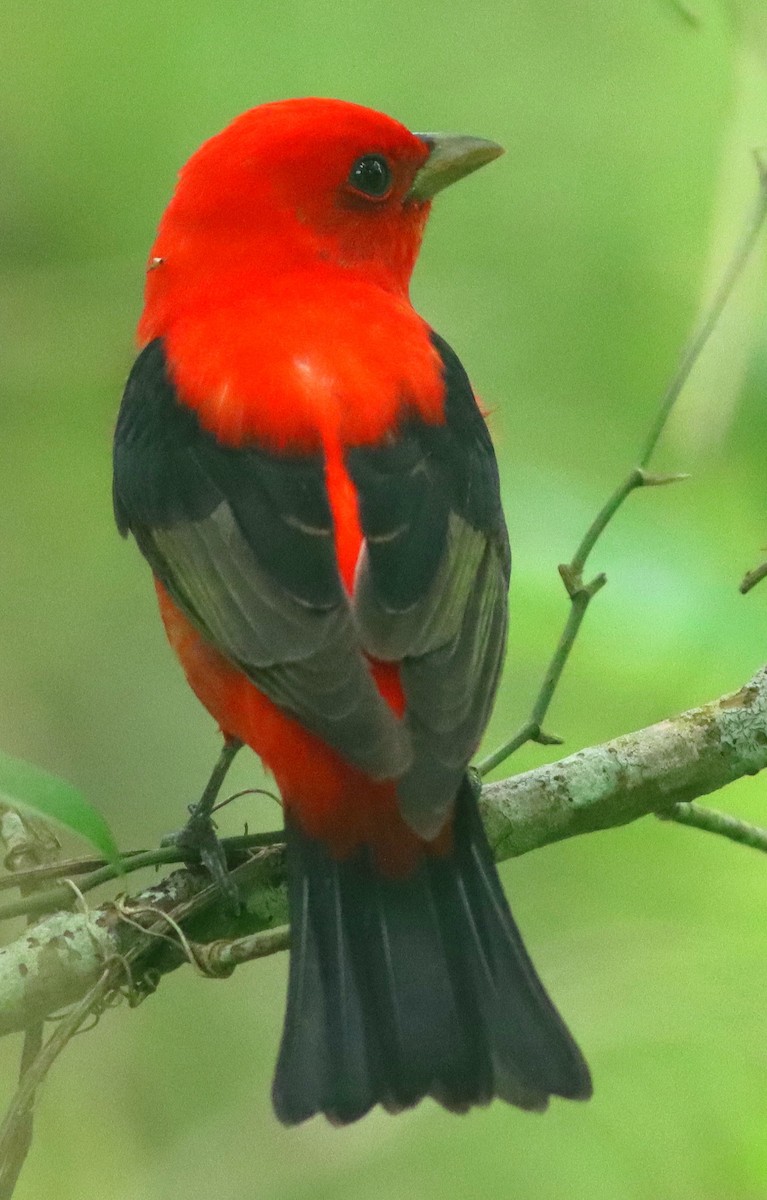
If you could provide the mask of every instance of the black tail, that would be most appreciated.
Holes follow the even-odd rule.
[[[380,877],[366,851],[340,863],[332,859],[322,844],[305,836],[292,822],[288,824],[291,955],[286,1020],[273,1088],[274,1108],[280,1121],[293,1125],[321,1112],[335,1123],[354,1122],[378,1102],[393,1112],[413,1105],[428,1093],[450,1110],[461,1112],[497,1096],[526,1109],[545,1109],[550,1094],[587,1099],[592,1087],[587,1066],[532,966],[503,894],[470,785],[466,780],[457,800],[454,849],[450,857],[425,859],[415,874],[401,881]]]

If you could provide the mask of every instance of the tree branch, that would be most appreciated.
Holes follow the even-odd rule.
[[[497,859],[502,860],[564,838],[623,825],[650,813],[664,812],[673,817],[675,806],[718,790],[741,776],[758,773],[767,766],[767,666],[737,692],[657,724],[483,788],[481,803],[483,819]]]
[[[77,1003],[103,976],[106,965],[122,964],[117,977],[128,986],[128,1002],[135,1003],[153,991],[162,975],[189,960],[207,975],[228,976],[238,963],[286,948],[288,939],[283,846],[256,847],[230,874],[246,899],[244,912],[236,917],[229,914],[205,872],[196,868],[177,870],[131,899],[87,911],[60,911],[47,916],[0,952],[0,1035],[23,1030],[67,1005]],[[767,767],[767,666],[736,693],[634,733],[482,788],[480,806],[496,859],[502,860],[571,836],[619,826],[653,813],[714,829],[717,823],[707,816],[690,820],[690,801]],[[765,846],[765,835],[736,823],[739,841]],[[83,903],[72,890],[72,903]]]
[[[33,1135],[35,1091],[31,1070],[43,1048],[44,1023],[42,1018],[26,1026],[19,1067],[19,1086],[16,1101],[6,1116],[0,1129],[0,1200],[10,1200],[31,1145]],[[15,879],[23,897],[35,891],[36,883],[28,878],[22,882],[20,877],[40,868],[47,858],[58,857],[59,842],[52,829],[44,823],[29,816],[25,819],[12,808],[2,804],[0,808],[0,837],[7,851],[4,863],[11,877]]]

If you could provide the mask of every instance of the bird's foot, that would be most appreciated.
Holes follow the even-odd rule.
[[[215,884],[219,887],[229,908],[236,915],[241,911],[241,902],[238,890],[229,875],[225,851],[216,833],[212,814],[219,791],[230,765],[242,744],[237,738],[227,737],[221,752],[200,800],[189,808],[189,817],[186,824],[182,829],[163,838],[162,845],[175,845],[182,854],[190,856],[188,861],[199,862],[209,871]]]
[[[185,861],[198,862],[210,873],[214,883],[220,890],[229,908],[236,916],[241,910],[241,899],[237,887],[233,882],[229,874],[226,854],[221,842],[217,835],[214,823],[209,812],[199,811],[199,805],[190,806],[190,816],[183,828],[162,838],[162,844],[175,846],[185,856]]]

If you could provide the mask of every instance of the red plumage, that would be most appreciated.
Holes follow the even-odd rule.
[[[181,173],[178,190],[165,212],[150,258],[163,266],[148,273],[145,306],[138,330],[141,344],[162,337],[179,399],[197,413],[203,426],[225,445],[241,446],[255,440],[279,451],[324,450],[338,568],[350,593],[362,539],[354,488],[342,461],[344,446],[381,443],[411,406],[428,422],[442,422],[444,386],[428,327],[408,302],[408,286],[430,205],[365,207],[350,192],[331,207],[324,196],[346,177],[348,165],[372,146],[396,163],[394,195],[403,196],[429,152],[423,142],[392,120],[358,107],[331,101],[315,101],[311,155],[307,157],[306,108],[289,103],[268,105],[242,116],[200,148]],[[395,872],[411,867],[420,850],[433,849],[416,838],[397,812],[393,785],[368,780],[276,707],[199,638],[165,592],[160,606],[169,637],[195,692],[226,734],[238,737],[259,754],[307,832],[323,838],[341,857],[363,842],[376,847],[382,867]],[[383,695],[399,715],[404,705],[395,664],[380,664],[372,670]],[[341,144],[329,154],[327,131]],[[294,173],[296,160],[302,164],[297,188]],[[269,169],[252,171],[254,159]]]
[[[585,1064],[533,971],[502,895],[465,771],[489,715],[505,641],[508,550],[490,439],[460,362],[409,304],[408,287],[434,192],[500,153],[491,142],[414,134],[383,114],[338,101],[303,99],[251,109],[201,148],[184,167],[152,248],[139,339],[143,348],[127,386],[115,442],[115,506],[120,530],[132,531],[153,569],[167,635],[196,694],[227,736],[249,744],[276,777],[286,809],[293,945],[287,1019],[274,1093],[278,1116],[291,1123],[320,1110],[339,1122],[356,1119],[377,1101],[397,1110],[429,1093],[456,1111],[498,1095],[527,1108],[543,1108],[550,1093],[585,1096],[591,1088]]]

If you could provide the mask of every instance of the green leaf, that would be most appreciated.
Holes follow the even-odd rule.
[[[39,768],[0,752],[0,802],[62,826],[88,840],[111,863],[119,861],[119,852],[110,829],[103,818],[72,785],[51,775]]]

